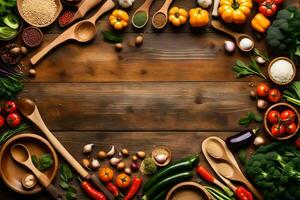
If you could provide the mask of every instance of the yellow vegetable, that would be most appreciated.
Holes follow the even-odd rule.
[[[189,11],[190,23],[191,26],[194,27],[201,27],[207,25],[209,21],[209,13],[205,10],[199,7],[198,8],[194,8]]]
[[[125,27],[127,27],[129,18],[128,13],[122,10],[117,9],[113,11],[109,18],[109,20],[111,24],[115,29],[120,30]]]
[[[228,23],[233,23],[238,24],[245,23],[247,18],[249,15],[251,11],[252,5],[252,0],[221,0],[220,2],[220,6],[218,10],[219,16],[221,16],[224,21]]]
[[[265,17],[265,16],[260,13],[258,13],[253,19],[251,22],[251,24],[252,28],[259,32],[264,33],[270,25],[271,24],[270,20]]]
[[[188,15],[187,11],[184,9],[176,7],[172,7],[169,11],[169,21],[175,26],[179,26],[185,23],[186,23]]]

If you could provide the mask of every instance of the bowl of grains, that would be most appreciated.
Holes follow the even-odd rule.
[[[270,78],[275,84],[280,85],[286,85],[292,82],[296,75],[296,67],[293,61],[286,57],[277,57],[271,61],[268,67],[268,74]]]
[[[63,7],[60,0],[17,0],[17,4],[18,10],[22,18],[29,24],[36,27],[44,27],[48,26],[54,22],[58,17],[63,8]]]

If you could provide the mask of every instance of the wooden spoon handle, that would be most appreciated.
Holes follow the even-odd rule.
[[[85,16],[87,12],[100,3],[103,0],[87,0],[89,1],[85,1],[78,9],[76,13],[79,13],[76,15],[75,13],[75,16],[77,16],[77,19],[83,17]],[[76,19],[72,19],[75,20],[76,20]]]
[[[235,38],[236,40],[238,37],[238,33],[236,33],[233,31],[227,28],[218,21],[214,20],[212,20],[211,23],[212,26],[216,29],[228,34],[229,35]]]
[[[253,194],[258,200],[263,200],[263,197],[259,191],[245,178],[243,182],[247,187]]]
[[[102,15],[110,10],[115,7],[115,3],[111,0],[107,0],[103,5],[92,17],[87,20],[91,22],[94,24],[95,24],[98,18]]]
[[[50,184],[49,183],[48,187],[45,188],[49,194],[54,198],[52,199],[59,200],[67,200],[65,196],[65,195],[62,194],[54,185]]]
[[[218,10],[220,2],[219,1],[221,0],[214,0],[214,2],[212,14],[213,17],[218,17]]]
[[[173,1],[174,0],[166,0],[165,2],[159,11],[155,12],[157,13],[161,13],[160,12],[167,14],[165,15],[168,16],[168,9]]]
[[[145,0],[145,2],[134,12],[137,13],[139,11],[144,10],[142,11],[147,11],[148,16],[149,14],[149,9],[151,5],[154,0]]]

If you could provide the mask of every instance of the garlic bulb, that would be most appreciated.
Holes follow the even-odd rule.
[[[94,169],[98,169],[100,167],[100,163],[97,159],[93,159],[91,163],[92,168]]]
[[[227,40],[229,41],[225,41],[224,44],[224,46],[225,50],[229,53],[231,53],[235,51],[235,43],[231,41]]]
[[[115,153],[115,148],[114,144],[111,148],[111,150],[105,155],[108,157],[112,157]]]
[[[84,146],[83,149],[83,153],[90,153],[91,152],[94,145],[95,144],[88,144]]]
[[[212,4],[212,0],[197,0],[198,5],[203,8],[207,8],[211,6]]]
[[[128,8],[132,6],[134,2],[134,0],[118,0],[119,5],[123,8]]]

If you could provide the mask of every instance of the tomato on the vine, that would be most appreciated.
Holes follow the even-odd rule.
[[[278,123],[281,115],[280,114],[278,111],[273,110],[269,112],[267,116],[268,121],[273,124]]]
[[[277,6],[274,2],[274,0],[266,0],[262,2],[259,7],[259,12],[264,15],[264,16],[269,17],[273,15],[277,12]]]
[[[274,124],[271,129],[271,132],[273,136],[277,137],[283,135],[285,132],[285,127],[283,125],[276,123],[278,124]]]
[[[13,113],[17,111],[17,107],[15,102],[13,101],[7,101],[4,107],[5,111],[8,113]]]
[[[294,134],[297,128],[296,124],[294,123],[292,123],[286,126],[286,133],[290,134]]]
[[[0,128],[4,126],[5,122],[5,118],[4,120],[3,116],[0,115]]]
[[[10,113],[7,117],[6,119],[9,126],[11,127],[15,127],[19,126],[21,122],[21,118],[19,114],[15,113]]]
[[[286,110],[281,113],[281,118],[282,122],[286,123],[284,124],[289,124],[295,121],[295,113],[292,111],[290,110]]]
[[[256,91],[257,95],[261,97],[266,97],[268,94],[269,90],[269,86],[265,83],[259,83],[257,86]]]
[[[281,100],[282,96],[281,92],[279,90],[275,89],[270,89],[272,90],[269,90],[268,98],[270,102],[275,103],[279,102]]]

